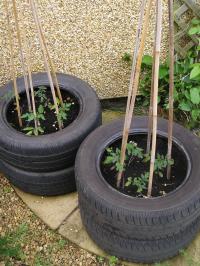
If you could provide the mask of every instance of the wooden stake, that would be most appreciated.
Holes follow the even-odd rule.
[[[33,0],[30,0],[30,3],[34,19],[37,28],[40,44],[44,60],[45,67],[46,69],[50,84],[50,86],[53,98],[54,103],[57,116],[58,123],[59,127],[59,129],[62,129],[62,127],[60,119],[58,118],[59,112],[58,104],[57,103],[55,91],[53,81],[51,76],[50,69],[48,64],[48,60],[46,56],[45,49],[41,34],[38,18],[37,13],[37,11],[34,4]]]
[[[36,12],[37,19],[39,26],[42,39],[46,52],[48,59],[51,69],[51,71],[55,84],[56,89],[57,91],[58,97],[61,103],[61,105],[63,105],[63,101],[59,85],[57,77],[56,72],[55,66],[51,58],[50,54],[46,41],[42,27],[41,23],[39,19],[38,13]],[[37,5],[35,9],[37,10]],[[36,6],[36,1],[35,4]]]
[[[8,34],[9,38],[9,43],[11,55],[11,72],[13,80],[13,86],[16,102],[16,110],[17,110],[19,126],[22,127],[21,111],[20,110],[19,99],[18,88],[16,78],[16,71],[14,61],[14,55],[13,42],[11,30],[11,27],[8,8],[8,0],[5,0],[6,13],[7,19]]]
[[[14,0],[12,0],[13,6],[14,16],[16,27],[17,33],[17,37],[19,46],[19,50],[21,59],[23,73],[24,79],[25,87],[27,98],[28,105],[29,111],[30,113],[32,110],[31,106],[30,95],[28,85],[28,80],[26,72],[26,68],[25,63],[23,51],[21,38],[19,26],[18,19],[18,14],[16,6],[16,1]]]
[[[150,168],[149,179],[147,197],[151,197],[153,180],[154,168],[155,159],[156,151],[157,128],[157,111],[158,91],[159,70],[160,52],[161,41],[162,29],[162,0],[157,0],[156,25],[156,33],[155,54],[155,59],[154,74],[153,101],[153,119],[152,142],[151,155]]]
[[[153,57],[152,74],[151,86],[150,97],[150,104],[149,108],[148,123],[148,131],[147,142],[146,153],[149,154],[150,152],[151,143],[152,131],[153,111],[153,96],[154,80],[154,76],[155,60],[155,46],[154,44],[153,53]]]
[[[22,30],[22,36],[24,40],[24,46],[25,50],[27,67],[29,79],[29,83],[31,90],[31,98],[33,110],[34,118],[34,123],[36,131],[36,135],[38,135],[38,125],[37,114],[35,102],[35,97],[33,84],[32,75],[32,68],[30,56],[30,46],[28,44],[26,36],[24,32],[24,30]]]
[[[168,0],[169,18],[169,41],[170,61],[170,70],[169,89],[169,112],[168,131],[168,151],[167,156],[168,160],[170,160],[172,155],[172,147],[173,127],[173,115],[174,107],[173,109],[174,95],[174,28],[173,9],[173,0]],[[171,167],[172,166],[168,165],[167,170],[167,179],[170,179],[171,173]]]
[[[136,43],[133,56],[133,60],[131,74],[130,82],[129,87],[127,103],[126,110],[124,126],[123,131],[123,136],[125,136],[126,134],[127,125],[128,119],[128,114],[130,110],[130,106],[132,95],[133,86],[135,74],[136,64],[138,55],[138,51],[140,46],[141,33],[142,29],[142,24],[144,16],[146,1],[147,0],[143,0],[141,5],[141,9],[138,26],[136,36]],[[125,138],[123,137],[122,140],[122,149],[124,152],[125,146]],[[123,158],[122,159],[123,161]]]
[[[145,42],[147,34],[148,25],[150,20],[150,12],[152,4],[152,0],[148,0],[146,13],[145,14],[145,18],[142,33],[140,45],[138,53],[138,56],[136,53],[137,62],[135,68],[133,64],[133,70],[130,85],[131,94],[131,98],[128,111],[126,111],[125,123],[123,133],[122,144],[120,162],[121,165],[124,165],[126,150],[129,132],[133,114],[134,107],[135,105],[135,101],[138,89],[140,73],[141,68],[142,58],[144,50]],[[123,170],[118,172],[117,181],[117,187],[119,187],[121,182]],[[144,5],[145,7],[145,2]]]

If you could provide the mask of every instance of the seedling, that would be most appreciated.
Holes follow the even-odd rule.
[[[118,262],[118,258],[114,256],[111,256],[109,259],[109,266],[115,266]]]
[[[47,99],[46,93],[47,89],[45,86],[39,86],[37,91],[35,91],[35,97],[38,97],[40,99],[40,103],[45,103],[46,105]]]
[[[143,174],[139,177],[131,178],[133,177],[128,177],[128,181],[125,184],[126,188],[127,187],[131,185],[132,185],[137,187],[137,191],[138,193],[142,193],[144,189],[147,189],[147,187],[149,176],[149,172],[147,172]]]
[[[73,103],[63,103],[59,108],[58,120],[62,123],[66,120],[67,120],[69,111],[70,111],[72,104]]]
[[[46,110],[45,112],[46,108],[47,108],[55,112],[56,108],[55,104],[52,104],[47,97],[47,88],[44,86],[40,86],[36,92],[35,90],[35,97],[37,98],[39,102],[39,106],[37,110],[36,117],[33,112],[28,112],[22,115],[21,118],[25,119],[26,122],[28,122],[25,128],[23,128],[23,131],[25,131],[27,135],[31,136],[32,135],[36,135],[36,136],[44,133],[44,128],[40,125],[42,124],[41,122],[46,120],[45,116]],[[59,107],[59,113],[58,115],[56,114],[58,120],[63,126],[63,122],[67,120],[68,118],[68,114],[71,109],[71,107],[73,103],[69,103],[65,102],[61,104],[59,98],[56,98],[58,109]],[[33,126],[32,126],[35,120],[37,123],[37,128]]]
[[[120,158],[121,152],[119,148],[114,148],[110,147],[106,149],[107,155],[103,163],[106,165],[111,165],[111,170],[116,170],[117,172],[126,170],[126,166],[129,166],[132,161],[133,163],[133,160],[137,159],[144,163],[148,163],[150,160],[150,155],[145,153],[143,149],[139,147],[138,147],[137,143],[131,141],[127,144],[126,151],[125,162],[123,166],[120,163]],[[138,193],[142,193],[147,187],[148,182],[149,178],[149,172],[145,172],[138,177],[128,177],[127,181],[125,184],[126,187],[132,186],[136,186],[137,190]],[[155,158],[154,173],[157,175],[161,178],[163,177],[163,173],[168,166],[170,165],[170,166],[174,164],[174,160],[172,159],[168,160],[166,156],[158,154],[156,160]]]

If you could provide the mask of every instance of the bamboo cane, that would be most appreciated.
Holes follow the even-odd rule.
[[[44,34],[41,23],[39,19],[38,13],[37,11],[37,7],[34,9],[36,10],[36,14],[40,30],[41,34],[41,35],[43,42],[45,48],[49,63],[51,68],[51,72],[54,80],[56,89],[57,91],[58,97],[61,103],[61,105],[63,105],[63,101],[59,85],[57,77],[56,72],[55,66],[51,58],[49,50],[47,44]],[[36,6],[36,1],[35,4]]]
[[[16,1],[14,0],[12,0],[14,15],[15,22],[16,26],[17,36],[19,47],[20,56],[21,58],[22,68],[24,79],[25,88],[27,97],[28,107],[30,113],[32,110],[31,106],[30,95],[28,85],[28,79],[27,77],[25,63],[23,51],[21,38],[19,26],[18,19],[18,14],[16,5]]]
[[[35,101],[34,89],[33,85],[32,74],[32,68],[30,56],[30,48],[28,44],[26,36],[24,32],[24,30],[22,30],[22,36],[24,40],[24,45],[26,57],[27,68],[29,80],[29,84],[31,89],[31,98],[33,110],[34,118],[34,123],[36,131],[36,135],[38,135],[38,124],[36,108]]]
[[[156,30],[156,35],[155,52],[155,56],[154,77],[153,98],[153,118],[152,137],[151,158],[150,164],[150,168],[149,179],[147,197],[151,197],[153,180],[154,168],[156,149],[157,128],[157,111],[158,91],[158,87],[159,71],[160,51],[161,42],[162,28],[162,0],[157,0],[156,25],[157,23]]]
[[[140,71],[141,69],[142,57],[144,50],[145,41],[146,39],[148,26],[150,18],[150,13],[152,4],[152,0],[148,0],[147,5],[147,9],[145,14],[145,18],[142,32],[140,46],[138,51],[138,55],[136,55],[137,61],[136,65],[134,69],[133,78],[133,83],[129,83],[132,88],[131,93],[131,98],[129,110],[126,115],[125,119],[126,123],[125,126],[123,133],[122,146],[121,150],[120,165],[124,165],[126,150],[126,149],[130,127],[131,122],[135,103],[135,99],[137,94],[139,82]],[[118,172],[117,181],[117,187],[119,187],[121,182],[123,170]]]
[[[50,69],[48,64],[48,60],[46,56],[44,44],[42,40],[41,31],[40,33],[40,28],[37,15],[36,15],[37,13],[33,0],[30,0],[31,9],[33,14],[34,20],[37,28],[40,44],[44,60],[44,62],[47,73],[49,79],[50,85],[51,90],[54,103],[57,116],[58,123],[59,127],[59,129],[62,129],[61,122],[59,118],[58,119],[59,111],[58,105],[57,103],[55,91],[53,81],[51,76]]]
[[[170,60],[170,70],[169,89],[169,112],[168,131],[168,151],[167,156],[168,160],[170,160],[172,155],[172,146],[173,126],[173,115],[174,107],[173,109],[174,95],[174,29],[173,10],[173,0],[168,0],[169,18],[169,40]],[[168,164],[167,171],[167,179],[170,179],[171,173],[171,166],[172,165]]]
[[[18,118],[19,126],[22,127],[21,111],[20,110],[19,99],[18,88],[16,78],[16,71],[14,61],[14,53],[12,36],[11,31],[11,27],[8,8],[8,0],[5,0],[5,4],[7,20],[7,24],[9,40],[9,43],[11,55],[11,72],[13,80],[13,86],[16,102],[16,107]]]
[[[153,57],[152,74],[151,86],[150,97],[150,102],[148,118],[148,129],[147,142],[146,153],[149,154],[150,152],[151,143],[152,131],[152,123],[153,107],[153,96],[154,80],[154,76],[155,60],[155,46],[154,44],[153,53]]]

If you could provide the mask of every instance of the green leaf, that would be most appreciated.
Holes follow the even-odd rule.
[[[27,127],[22,130],[26,131],[30,131],[34,129],[33,127]]]
[[[161,66],[159,70],[159,79],[162,79],[167,76],[169,72],[168,68],[164,67]]]
[[[190,94],[191,100],[193,104],[199,104],[200,102],[200,86],[199,88],[195,87],[195,88],[190,89]]]
[[[113,161],[113,157],[111,156],[107,156],[103,163],[106,164],[111,164]]]
[[[44,113],[44,109],[43,105],[39,105],[38,110],[38,111],[40,114]]]
[[[199,75],[200,77],[200,64],[199,64],[195,66],[192,70],[190,74],[190,79],[196,79]]]
[[[179,109],[181,109],[183,111],[190,111],[191,109],[190,105],[186,102],[181,102],[179,105]]]
[[[153,62],[153,60],[152,56],[146,55],[144,55],[142,61],[142,63],[146,65],[151,66]]]
[[[126,187],[130,186],[132,183],[132,177],[128,177],[127,182],[125,184]]]
[[[191,23],[194,25],[199,25],[200,24],[200,20],[196,18],[192,19]]]
[[[191,35],[194,35],[198,33],[198,26],[194,27],[191,27],[188,33]]]
[[[194,110],[192,110],[192,114],[190,115],[192,115],[192,119],[196,121],[199,117],[200,115],[200,110],[198,109]]]

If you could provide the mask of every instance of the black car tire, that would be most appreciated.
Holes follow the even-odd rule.
[[[121,237],[125,236],[139,240],[154,240],[178,234],[181,229],[183,230],[199,217],[200,213],[200,140],[190,132],[178,124],[174,123],[174,135],[173,140],[184,152],[187,157],[188,163],[188,176],[182,184],[175,190],[162,197],[150,198],[136,198],[125,195],[119,192],[108,184],[104,179],[100,170],[100,159],[101,155],[107,146],[122,135],[123,125],[123,119],[109,124],[101,126],[88,136],[81,146],[77,155],[75,167],[75,173],[80,206],[85,206],[92,215],[94,212],[97,217],[98,221],[105,222],[110,229]],[[148,131],[148,117],[136,117],[132,122],[130,133]],[[168,125],[167,120],[158,119],[158,134],[166,137]]]

